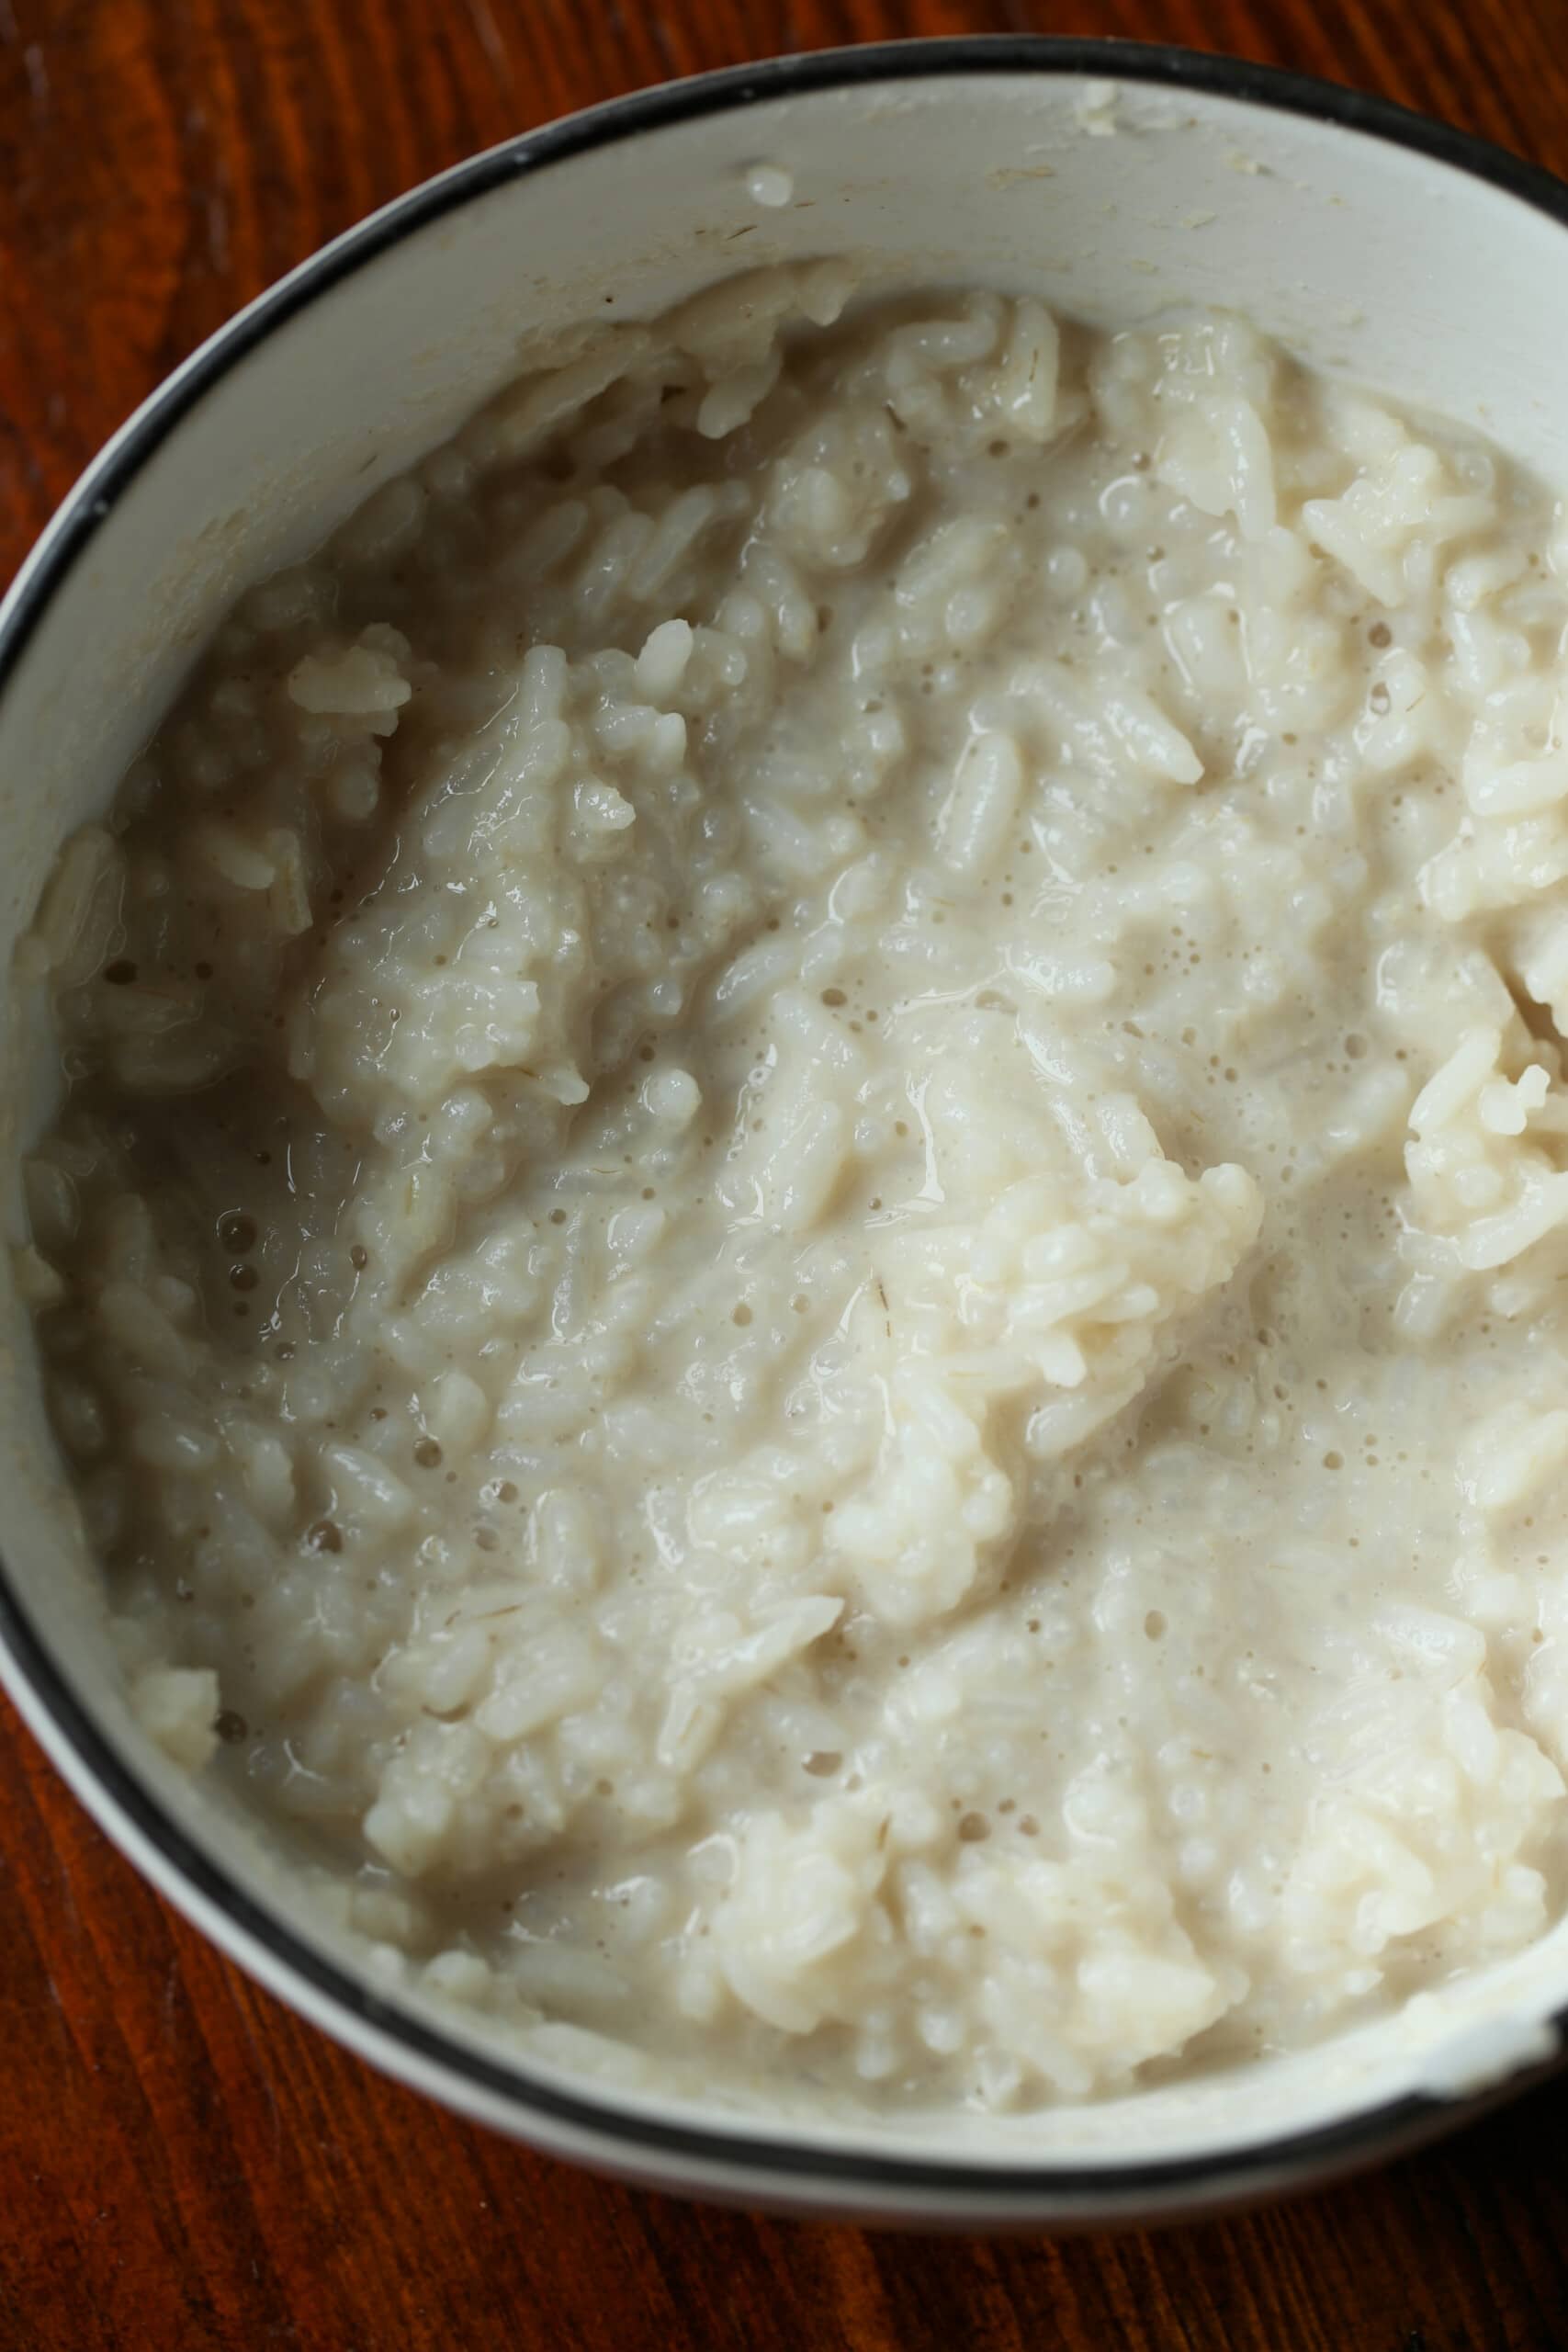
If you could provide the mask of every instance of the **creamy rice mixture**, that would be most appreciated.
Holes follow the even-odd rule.
[[[1568,1901],[1568,766],[1558,694],[1568,599],[1558,510],[1483,443],[1325,383],[1224,315],[1098,338],[987,291],[848,302],[849,273],[830,263],[731,281],[650,326],[593,330],[235,612],[105,823],[68,844],[22,954],[56,1004],[73,1089],[28,1170],[33,1240],[22,1252],[53,1403],[141,1719],[171,1752],[294,1826],[383,1970],[522,2024],[546,2017],[734,2081],[804,2075],[857,2096],[1025,2104],[1307,2041],[1536,1937]]]

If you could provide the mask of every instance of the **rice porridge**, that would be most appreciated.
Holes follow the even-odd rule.
[[[1312,2041],[1537,1937],[1567,1904],[1568,1634],[1568,767],[1559,690],[1568,594],[1560,510],[1485,444],[1317,379],[1228,315],[1097,337],[990,291],[863,298],[830,262],[731,280],[651,325],[592,329],[234,612],[106,820],[67,843],[21,958],[55,1006],[71,1091],[28,1169],[32,1239],[20,1250],[52,1403],[141,1722],[183,1764],[224,1777],[298,1840],[302,1881],[375,1947],[375,1966],[525,2030],[594,2038],[736,2085],[809,2075],[840,2097],[1026,2106]]]

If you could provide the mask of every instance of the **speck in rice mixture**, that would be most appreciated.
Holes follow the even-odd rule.
[[[1029,2105],[1314,2040],[1537,1937],[1568,1901],[1568,760],[1560,695],[1568,561],[1558,510],[1489,447],[1314,378],[1230,316],[1091,337],[1028,300],[960,288],[851,305],[849,272],[828,263],[731,280],[650,325],[592,331],[235,611],[104,822],[67,844],[22,956],[57,1006],[70,1097],[28,1169],[33,1240],[21,1253],[53,1407],[141,1721],[189,1768],[226,1774],[333,1864],[339,1914],[378,1944],[378,1965],[519,2026],[550,2018],[713,2082],[817,2081],[861,2100]]]

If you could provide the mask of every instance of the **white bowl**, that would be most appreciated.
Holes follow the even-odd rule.
[[[1507,156],[1382,103],[1238,62],[1136,46],[1005,40],[920,43],[798,58],[650,91],[525,136],[434,179],[343,237],[239,315],[130,420],[64,503],[0,613],[0,973],[65,833],[96,811],[166,708],[200,642],[239,588],[303,553],[372,488],[442,439],[517,367],[517,336],[600,311],[649,315],[739,265],[850,249],[923,280],[971,277],[1032,289],[1089,321],[1122,323],[1186,299],[1236,307],[1324,366],[1481,426],[1554,481],[1568,482],[1568,187]],[[1320,2050],[1086,2108],[1006,2120],[938,2114],[886,2127],[657,2100],[539,2067],[410,1990],[387,1991],[291,1897],[287,1861],[259,1826],[165,1764],[133,1725],[108,1657],[102,1611],[41,1407],[32,1340],[1,1272],[0,1436],[6,1465],[0,1667],[23,1714],[85,1804],[154,1884],[265,1985],[383,2070],[540,2147],[668,2188],[874,2216],[1064,2224],[1200,2208],[1320,2177],[1426,2135],[1554,2057],[1568,1992],[1568,1934]],[[20,1236],[17,1150],[53,1105],[51,1064],[34,998],[7,1003],[6,1228]],[[793,201],[761,209],[745,182],[760,161],[793,175]]]

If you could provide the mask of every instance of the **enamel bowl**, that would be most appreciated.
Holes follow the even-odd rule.
[[[920,280],[980,279],[1031,291],[1095,323],[1127,323],[1185,300],[1238,308],[1321,366],[1483,428],[1552,481],[1568,482],[1568,187],[1506,155],[1382,103],[1235,62],[1123,45],[1004,40],[919,43],[796,58],[649,91],[526,135],[445,174],[343,236],[243,312],[169,379],[109,444],[57,514],[0,611],[0,975],[63,836],[96,813],[167,707],[197,648],[240,588],[304,553],[380,481],[407,468],[516,369],[518,336],[602,311],[649,316],[737,266],[848,250]],[[154,1885],[264,1984],[381,2070],[540,2148],[662,2187],[754,2202],[929,2222],[1067,2225],[1193,2211],[1324,2177],[1428,2135],[1551,2063],[1568,1996],[1568,1933],[1322,2048],[1096,2105],[1009,2118],[939,2112],[880,2125],[790,2105],[661,2099],[530,2059],[418,1993],[389,1987],[303,1905],[286,1857],[220,1794],[180,1777],[134,1727],[109,1659],[99,1600],[43,1413],[27,1318],[0,1271],[1,1668],[25,1718],[85,1804]],[[21,1237],[17,1161],[59,1085],[32,998],[13,1001],[7,990],[5,1170],[6,1238]]]

